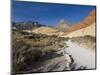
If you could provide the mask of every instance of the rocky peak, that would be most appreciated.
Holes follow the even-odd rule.
[[[70,26],[70,24],[66,21],[63,19],[62,18],[57,26],[57,28],[59,31],[63,31],[64,32],[68,30]]]
[[[60,22],[60,24],[66,24],[66,21],[63,19],[61,19]]]

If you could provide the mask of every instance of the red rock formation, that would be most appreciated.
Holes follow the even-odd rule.
[[[94,10],[92,10],[89,15],[90,16],[88,16],[81,22],[72,26],[66,33],[63,34],[66,35],[74,31],[87,27],[93,23],[95,22],[96,18],[96,11]]]

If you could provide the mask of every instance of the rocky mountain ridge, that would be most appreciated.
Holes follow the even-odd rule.
[[[36,21],[29,21],[27,22],[13,22],[12,27],[14,27],[18,30],[31,30],[39,27],[46,26],[46,25],[41,24]]]

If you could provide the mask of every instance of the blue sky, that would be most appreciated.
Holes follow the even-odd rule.
[[[89,13],[91,11],[96,8],[94,7],[96,6],[85,6],[79,5],[63,4],[59,4],[49,3],[45,3],[29,2],[17,1],[13,1],[12,4],[12,21],[18,22],[33,21],[37,21],[42,24],[50,25],[54,26],[52,25],[57,25],[58,23],[61,19],[65,19],[67,21],[71,24],[75,24],[83,20]]]

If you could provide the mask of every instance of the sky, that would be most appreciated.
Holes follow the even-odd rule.
[[[81,21],[87,16],[88,16],[90,12],[94,9],[95,9],[95,6],[90,6],[78,5],[64,4],[48,3],[44,3],[32,2],[16,1],[14,0],[12,3],[12,21],[15,22],[22,22],[33,21],[37,21],[41,24],[43,24],[53,26],[58,24],[61,19],[62,19],[66,20],[69,24],[73,25],[80,22]]]

